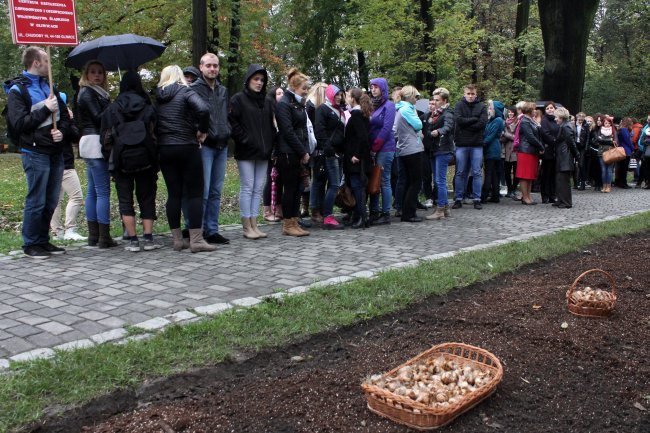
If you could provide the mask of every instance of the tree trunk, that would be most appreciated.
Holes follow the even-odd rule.
[[[429,68],[432,63],[430,54],[432,53],[431,33],[433,30],[433,19],[431,15],[431,0],[420,0],[420,6],[419,17],[423,25],[423,33],[419,52],[420,61],[427,64]],[[420,68],[416,74],[416,88],[423,90],[428,90],[431,94],[435,88],[435,84],[433,75],[431,71]]]
[[[564,0],[539,0],[539,10],[545,53],[545,61],[542,88],[540,96],[542,100],[551,100],[561,103],[573,114],[581,110],[585,70],[587,43],[599,2],[598,0],[574,0],[569,2]]]
[[[365,57],[365,53],[361,50],[358,50],[357,53],[359,72],[360,87],[365,89],[369,89],[369,73],[368,68]]]
[[[529,18],[531,0],[517,0],[516,24],[515,37],[517,41],[514,58],[513,80],[525,83],[527,73],[526,69],[527,65],[527,58],[524,52],[520,48],[519,37],[527,33]],[[521,91],[516,91],[515,94],[521,94]],[[518,82],[514,85],[518,87]]]
[[[237,92],[241,86],[239,82],[239,57],[240,22],[240,0],[232,0],[232,13],[229,45],[227,61],[227,87],[231,95]]]
[[[207,5],[206,0],[192,0],[192,59],[193,65],[199,65],[201,58],[207,49]]]
[[[211,0],[209,5],[211,20],[211,35],[208,41],[207,47],[207,51],[213,53],[218,53],[219,49],[219,37],[220,37],[218,24],[219,22],[218,7],[217,0]]]

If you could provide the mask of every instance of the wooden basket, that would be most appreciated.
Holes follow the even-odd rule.
[[[592,269],[584,272],[576,278],[566,294],[568,310],[573,314],[580,316],[593,317],[605,317],[611,314],[614,308],[617,299],[616,290],[616,284],[614,279],[610,274],[603,270],[599,269]],[[606,299],[598,301],[578,300],[574,299],[572,295],[578,284],[582,278],[591,273],[597,272],[605,276],[609,281],[611,285],[611,292],[604,292],[606,295]]]
[[[414,429],[421,430],[432,430],[446,425],[460,415],[473,407],[492,394],[503,377],[503,368],[496,356],[487,351],[480,348],[460,343],[444,343],[433,347],[381,376],[385,378],[395,375],[398,370],[405,366],[424,362],[428,359],[443,356],[448,359],[456,361],[462,364],[469,364],[483,371],[490,371],[492,380],[474,392],[468,393],[455,403],[443,408],[419,403],[407,397],[398,395],[390,391],[368,383],[362,383],[362,389],[366,395],[368,407],[372,412]],[[415,414],[414,410],[420,412]]]

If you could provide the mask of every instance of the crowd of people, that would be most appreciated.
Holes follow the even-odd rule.
[[[431,94],[426,111],[415,108],[421,94],[414,86],[395,87],[390,95],[387,79],[374,78],[368,91],[322,83],[310,84],[310,79],[293,67],[286,76],[287,87],[267,88],[270,76],[262,65],[249,65],[241,91],[231,97],[218,79],[220,67],[219,56],[207,52],[196,67],[165,66],[153,95],[144,90],[139,74],[130,70],[121,77],[119,95],[110,102],[106,70],[100,61],[90,61],[83,70],[72,110],[67,107],[64,93],[52,92],[46,80],[49,58],[41,48],[28,47],[23,54],[24,73],[8,83],[8,127],[18,140],[28,187],[22,230],[25,255],[37,259],[65,252],[50,242],[50,229],[58,238],[80,240],[75,221],[83,198],[70,143],[79,142],[79,154],[86,163],[88,186],[85,202],[89,247],[110,248],[117,245],[110,232],[110,183],[114,180],[127,251],[153,250],[162,246],[153,239],[158,171],[162,173],[167,191],[166,212],[175,250],[210,251],[229,242],[219,231],[219,215],[229,144],[232,139],[240,180],[239,206],[244,238],[255,240],[268,237],[256,224],[261,204],[267,222],[282,222],[282,234],[297,237],[310,235],[308,229],[316,225],[328,230],[358,229],[392,223],[391,207],[401,221],[410,223],[448,218],[466,203],[479,210],[487,203],[499,203],[505,196],[529,206],[537,204],[531,193],[538,188],[543,202],[564,210],[572,207],[572,188],[582,190],[591,187],[606,194],[614,187],[628,188],[628,170],[633,169],[637,187],[650,188],[650,115],[645,126],[628,117],[619,120],[604,114],[571,116],[567,109],[549,101],[542,107],[523,101],[509,108],[497,100],[480,101],[475,85],[465,85],[462,99],[452,106],[448,89],[438,88]],[[61,224],[58,206],[65,191],[69,196],[65,225]],[[453,199],[450,203],[447,174],[454,164]],[[143,236],[137,236],[135,200],[139,205]],[[609,151],[619,146],[624,149],[612,163]],[[435,207],[424,219],[417,211]],[[344,214],[335,214],[335,202]]]

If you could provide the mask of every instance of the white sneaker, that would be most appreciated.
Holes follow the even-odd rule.
[[[59,240],[60,241],[65,239],[64,234],[65,236],[65,233],[63,229],[59,229],[53,234],[52,238],[55,240]]]
[[[86,240],[87,238],[77,233],[75,228],[71,228],[66,230],[64,235],[63,238],[65,240],[70,240],[77,241]]]
[[[425,201],[423,205],[428,209],[433,207],[433,200],[431,199],[429,199]]]

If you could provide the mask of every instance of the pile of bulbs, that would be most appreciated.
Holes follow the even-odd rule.
[[[397,395],[409,398],[416,402],[433,407],[445,408],[458,402],[467,394],[473,392],[489,383],[491,379],[491,372],[487,370],[483,371],[470,364],[461,364],[453,360],[448,360],[443,356],[434,359],[430,358],[423,363],[408,365],[400,368],[394,376],[386,377],[379,375],[373,375],[368,379],[368,383],[391,392]]]
[[[572,292],[571,296],[572,300],[576,303],[591,301],[605,301],[609,299],[609,292],[599,289],[593,289],[590,287],[586,287],[582,290],[576,290]]]

